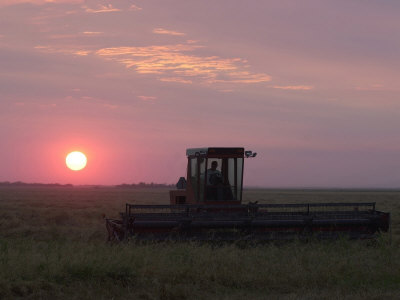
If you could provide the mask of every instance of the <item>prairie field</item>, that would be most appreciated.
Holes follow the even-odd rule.
[[[332,299],[400,299],[400,191],[392,190],[303,190],[247,189],[243,193],[244,203],[255,201],[262,203],[331,202],[375,202],[378,210],[392,212],[392,233],[383,234],[375,240],[351,241],[344,239],[333,241],[294,241],[282,243],[271,242],[259,245],[225,244],[219,246],[206,243],[107,243],[105,223],[102,214],[108,217],[118,217],[118,213],[124,209],[125,203],[168,204],[168,190],[164,188],[60,187],[0,187],[0,299]]]

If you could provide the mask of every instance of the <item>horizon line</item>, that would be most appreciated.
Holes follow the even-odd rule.
[[[56,182],[50,183],[37,182],[9,181],[0,181],[0,187],[13,186],[35,186],[35,185],[44,187],[48,186],[71,187],[125,187],[138,187],[142,186],[147,187],[151,186],[156,187],[173,187],[177,184],[149,182],[151,183],[144,182],[134,183],[105,184],[77,184],[67,183],[65,184]],[[263,189],[280,190],[284,189],[293,190],[400,190],[400,186],[395,187],[363,186],[346,187],[338,186],[276,186],[244,185],[242,189]]]

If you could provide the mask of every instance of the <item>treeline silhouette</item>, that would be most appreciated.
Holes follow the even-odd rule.
[[[19,181],[15,182],[10,182],[6,181],[4,182],[0,182],[0,187],[74,187],[74,185],[72,184],[46,183],[27,183]],[[119,188],[173,188],[176,186],[173,184],[162,184],[151,182],[152,183],[138,182],[140,183],[136,183],[126,184],[127,183],[116,185],[109,185],[109,186]],[[97,187],[106,186],[108,185],[84,185],[82,186],[93,187]]]
[[[173,184],[162,184],[156,183],[150,182],[152,183],[138,182],[140,183],[124,184],[116,185],[117,188],[156,188],[175,188],[175,185]]]
[[[0,186],[21,187],[25,187],[23,186],[32,187],[73,187],[73,185],[72,184],[68,184],[50,183],[27,183],[19,181],[15,182],[11,182],[5,181],[7,182],[0,182]]]

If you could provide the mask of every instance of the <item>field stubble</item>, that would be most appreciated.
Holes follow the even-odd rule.
[[[246,298],[259,299],[344,299],[363,299],[400,298],[400,191],[269,190],[253,189],[243,191],[245,201],[258,201],[262,203],[332,202],[377,202],[377,209],[392,212],[392,243],[387,233],[374,241],[303,242],[295,241],[283,244],[270,243],[256,246],[230,244],[216,247],[209,244],[182,243],[146,244],[131,243],[109,244],[105,242],[106,231],[102,214],[115,218],[126,202],[159,204],[168,202],[168,191],[164,189],[68,188],[25,188],[0,188],[0,299],[28,298],[33,299],[124,299],[128,298],[149,299],[238,299]]]

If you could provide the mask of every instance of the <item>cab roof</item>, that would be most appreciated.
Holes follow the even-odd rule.
[[[234,156],[243,156],[244,154],[244,148],[242,147],[204,147],[202,148],[189,148],[186,150],[186,154],[188,157],[191,156],[216,156],[220,155],[227,156],[231,155]]]

